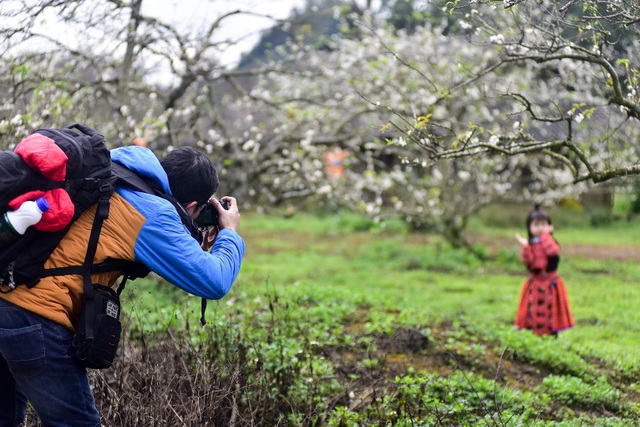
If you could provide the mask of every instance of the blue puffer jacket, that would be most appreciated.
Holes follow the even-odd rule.
[[[134,249],[135,260],[142,263],[169,282],[196,296],[212,299],[220,299],[229,291],[239,272],[245,248],[242,238],[234,231],[230,229],[221,230],[210,253],[203,251],[182,223],[174,207],[167,200],[148,194],[135,192],[126,188],[119,188],[115,191],[147,219],[136,238]],[[139,174],[157,181],[167,193],[171,194],[167,176],[154,154],[147,148],[130,146],[111,150],[112,161],[119,163]]]

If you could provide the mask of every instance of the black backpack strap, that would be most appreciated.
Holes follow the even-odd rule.
[[[85,270],[85,265],[79,266],[71,266],[65,267],[51,268],[45,269],[41,275],[42,278],[47,277],[56,276],[60,276],[78,274],[84,274]]]
[[[158,183],[150,179],[145,178],[139,175],[117,162],[113,162],[112,167],[113,171],[118,178],[118,183],[131,189],[149,194],[153,194],[162,198],[172,203],[179,215],[182,222],[187,228],[194,239],[201,243],[203,237],[198,227],[180,203],[172,195],[168,194],[160,187]]]
[[[203,235],[202,233],[181,204],[172,196],[168,194],[153,180],[144,178],[117,162],[112,162],[112,170],[118,178],[118,183],[133,190],[156,195],[165,199],[173,204],[180,217],[182,222],[189,231],[193,238],[200,243],[202,243]],[[203,326],[206,324],[205,315],[207,300],[202,297],[201,304],[201,316],[200,321]],[[124,276],[117,293],[120,293],[126,283],[127,276]]]
[[[129,261],[121,259],[114,259],[110,258],[99,264],[91,264],[91,274],[120,270],[124,272],[121,274],[128,276],[128,279],[133,279],[146,276],[150,270],[142,264],[134,261]],[[84,274],[85,269],[84,264],[80,266],[71,266],[45,269],[41,277],[60,276],[78,274]]]
[[[122,184],[134,190],[150,194],[162,195],[164,193],[158,184],[149,179],[145,179],[121,164],[116,162],[112,162],[112,170],[119,180],[118,184]]]
[[[84,318],[86,322],[85,326],[86,339],[93,339],[94,335],[93,324],[95,304],[93,304],[95,296],[91,276],[91,268],[95,255],[100,234],[104,220],[108,217],[111,193],[110,189],[105,188],[101,188],[100,196],[88,243],[87,251],[83,267],[84,271],[83,280],[83,286],[84,290],[83,301],[84,309],[87,310],[87,314]]]

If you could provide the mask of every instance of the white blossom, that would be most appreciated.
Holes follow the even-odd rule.
[[[462,29],[467,30],[472,28],[472,25],[467,22],[463,20],[459,20],[458,23]]]

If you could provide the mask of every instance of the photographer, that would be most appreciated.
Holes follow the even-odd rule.
[[[190,218],[195,220],[205,208],[216,211],[218,226],[210,229],[200,244],[183,223],[176,206],[164,198],[119,185],[111,197],[108,217],[103,223],[94,259],[94,265],[109,259],[139,262],[176,286],[194,295],[209,299],[220,299],[226,295],[238,275],[245,248],[244,240],[238,235],[239,215],[236,200],[232,197],[222,197],[226,209],[212,196],[218,188],[217,172],[211,161],[204,153],[189,147],[181,147],[171,152],[160,162],[151,151],[143,147],[132,146],[111,150],[112,160],[161,187],[163,192],[171,194],[184,209]],[[44,426],[100,426],[100,420],[89,384],[86,368],[74,357],[73,340],[83,299],[83,277],[78,274],[44,277],[35,287],[19,286],[12,292],[0,294],[0,426],[17,426],[24,420],[28,401],[36,411]],[[83,213],[73,224],[45,264],[46,269],[82,265],[87,252],[87,244],[96,212],[96,205]],[[91,275],[91,282],[112,287],[122,271],[104,271]]]

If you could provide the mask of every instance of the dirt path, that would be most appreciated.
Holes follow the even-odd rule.
[[[577,256],[598,259],[632,260],[640,262],[640,248],[635,247],[615,246],[575,245],[567,245],[562,247],[563,254],[567,256]]]
[[[640,247],[623,245],[614,246],[604,245],[574,244],[562,244],[561,251],[562,256],[577,257],[582,257],[602,260],[611,259],[622,261],[636,261],[640,262]],[[470,235],[470,242],[480,244],[487,248],[491,254],[497,254],[501,249],[509,247],[513,245],[513,240],[508,238],[496,237],[491,237],[480,235]]]

